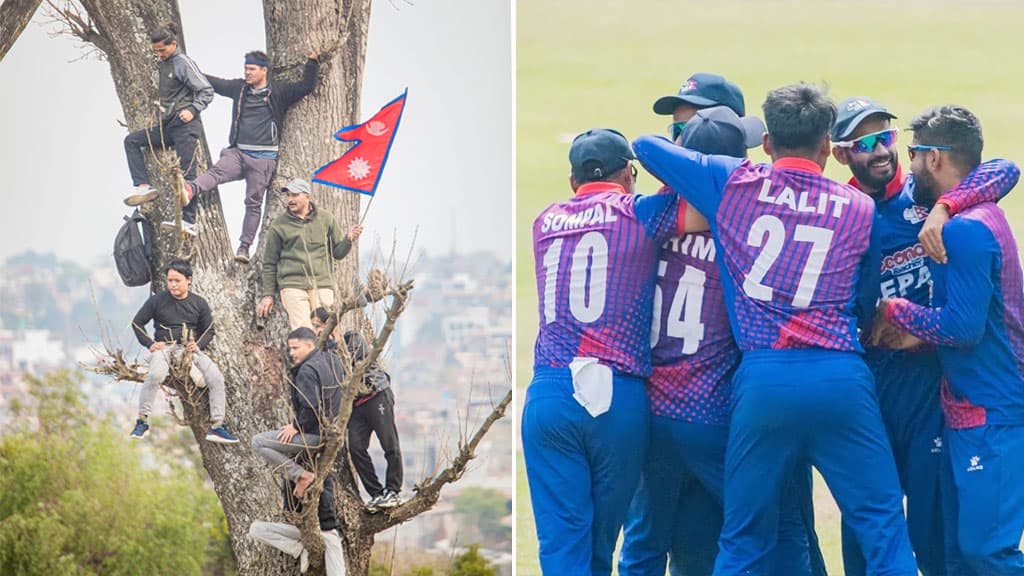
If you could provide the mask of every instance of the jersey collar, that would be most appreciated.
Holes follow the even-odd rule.
[[[883,200],[888,201],[897,195],[902,191],[906,178],[903,174],[901,165],[898,162],[896,172],[891,180],[886,184],[883,195]],[[854,176],[847,183],[866,193],[868,192]]]
[[[626,192],[621,185],[610,182],[602,181],[600,182],[592,182],[584,184],[578,187],[575,193],[575,197],[580,197],[591,194],[611,192],[622,194]]]
[[[781,169],[796,170],[814,173],[818,175],[822,175],[822,169],[820,165],[808,159],[797,157],[784,157],[774,161],[772,165],[774,169]]]

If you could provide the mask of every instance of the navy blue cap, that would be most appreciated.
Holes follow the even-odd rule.
[[[700,109],[687,123],[680,136],[680,146],[706,154],[726,155],[738,158],[745,158],[747,149],[760,145],[766,129],[764,124],[759,118],[750,116],[740,117],[730,108],[723,106]]]
[[[569,158],[572,169],[573,178],[579,183],[583,183],[602,179],[624,168],[635,156],[627,139],[620,132],[610,129],[592,129],[578,135],[573,141],[569,151]]]
[[[677,94],[659,98],[653,105],[654,113],[662,115],[672,115],[675,109],[681,104],[686,103],[697,107],[726,106],[733,110],[738,116],[745,116],[745,101],[741,90],[737,85],[716,74],[702,73],[696,73],[686,80],[680,88]]]
[[[897,118],[894,114],[890,113],[884,106],[868,97],[849,97],[838,104],[836,120],[830,132],[830,137],[833,142],[843,141],[853,133],[861,122],[869,116],[879,114],[891,119]]]

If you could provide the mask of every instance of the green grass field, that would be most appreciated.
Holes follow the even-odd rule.
[[[645,133],[664,133],[669,118],[654,115],[650,107],[657,97],[673,93],[693,71],[717,72],[738,83],[745,91],[748,113],[759,115],[761,102],[769,89],[800,80],[827,84],[835,101],[855,94],[876,97],[901,118],[893,122],[904,128],[912,117],[933,104],[961,103],[977,114],[983,123],[986,157],[1005,157],[1024,163],[1024,82],[1018,66],[1024,43],[1019,23],[1024,21],[1024,4],[1010,0],[950,1],[908,0],[881,1],[785,0],[703,2],[639,0],[628,2],[517,0],[517,136],[518,140],[517,243],[517,381],[520,403],[531,375],[532,347],[538,324],[530,223],[545,205],[568,196],[568,142],[574,134],[592,127],[614,127],[631,137]],[[521,576],[539,575],[534,528],[521,456],[517,500],[517,573]],[[838,533],[838,514],[820,478],[816,500],[819,533],[831,574],[842,574]],[[1002,203],[1018,234],[1024,234],[1024,201],[1019,192]],[[845,181],[848,177],[842,166],[832,162],[825,174]],[[639,191],[653,191],[657,185],[651,177],[641,174]],[[902,164],[909,170],[905,149],[910,134],[904,132],[900,146]],[[760,150],[751,157],[765,160]]]

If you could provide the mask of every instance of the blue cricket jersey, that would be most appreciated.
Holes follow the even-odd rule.
[[[649,195],[625,194],[621,186],[606,182],[593,182],[579,187],[572,199],[550,205],[534,220],[533,233],[540,327],[535,346],[535,367],[568,367],[575,356],[593,358],[623,374],[642,377],[651,375],[650,332],[657,257],[659,246],[677,232],[679,197],[674,194]]]
[[[1021,268],[1016,243],[1002,210],[992,203],[985,203],[966,210],[952,219],[942,230],[949,261],[948,265],[932,264],[934,289],[931,308],[900,298],[892,299],[886,315],[892,323],[925,341],[939,346],[939,356],[945,376],[942,398],[947,425],[952,428],[969,428],[987,424],[1020,425],[1024,422],[1024,297]]]
[[[923,224],[929,213],[929,208],[915,204],[913,198],[914,180],[912,175],[904,176],[898,165],[897,172],[881,197],[875,197],[877,214],[875,224],[878,228],[881,254],[880,269],[880,291],[883,298],[900,297],[926,307],[931,299],[931,262],[918,238]],[[942,196],[938,201],[948,206],[953,213],[981,203],[999,200],[1015,186],[1020,176],[1020,169],[1012,162],[996,158],[981,164],[971,172],[953,189]],[[895,385],[912,388],[918,385],[931,386],[941,377],[941,368],[935,351],[932,347],[913,351],[897,351],[868,347],[865,358],[881,386],[889,381],[878,377],[882,370],[914,374],[917,381],[905,382],[900,379]],[[848,183],[862,189],[854,177]],[[935,378],[922,378],[921,374],[933,374]]]
[[[633,142],[640,163],[663,182],[687,199],[708,221],[721,251],[725,300],[736,341],[742,351],[777,349],[815,348],[862,352],[857,333],[858,321],[869,323],[878,296],[878,247],[873,225],[874,201],[858,190],[823,177],[819,165],[799,158],[783,158],[768,166],[726,156],[706,155],[679,147],[662,138],[642,137]]]
[[[657,282],[654,292],[654,309],[651,339],[653,369],[647,385],[651,411],[654,415],[692,422],[724,426],[729,422],[732,374],[739,362],[740,352],[732,336],[722,290],[721,269],[717,263],[718,251],[711,234],[707,231],[688,233],[671,238],[662,245],[658,261]],[[681,201],[680,214],[685,214],[685,201]],[[668,187],[661,192],[675,195]]]

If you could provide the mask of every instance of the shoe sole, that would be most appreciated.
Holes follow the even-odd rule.
[[[130,434],[128,439],[135,440],[140,440],[144,438],[145,434],[141,435],[138,435]]]
[[[153,190],[142,194],[132,194],[124,199],[124,203],[128,206],[139,206],[148,202],[155,200],[157,196],[157,190]]]
[[[237,439],[232,440],[226,439],[221,437],[208,434],[205,439],[210,442],[222,444],[235,444],[240,441]]]
[[[244,258],[237,256],[236,255],[235,260],[235,261],[240,263],[247,264],[251,261],[248,257]]]

